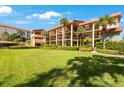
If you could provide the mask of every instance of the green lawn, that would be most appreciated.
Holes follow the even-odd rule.
[[[1,49],[0,52],[0,86],[45,86],[95,86],[124,86],[124,58],[108,57],[98,55],[94,55],[90,53],[85,53],[78,51],[72,51],[56,50],[52,50],[32,49],[21,49],[17,50]]]

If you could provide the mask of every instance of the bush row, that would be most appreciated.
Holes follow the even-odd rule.
[[[62,50],[79,50],[79,47],[75,46],[61,46],[53,44],[44,44],[44,46],[43,44],[41,48],[45,49],[49,49]]]
[[[7,48],[12,49],[37,49],[41,47],[38,46],[34,46],[36,47],[30,46],[10,46]]]
[[[43,49],[58,49],[59,46],[54,44],[44,44],[40,47]]]
[[[59,45],[58,50],[69,50],[78,51],[79,49],[79,47],[75,46],[62,46],[64,47],[60,46]]]
[[[78,50],[83,51],[87,51],[85,52],[91,51],[91,47],[89,46],[62,46],[51,44],[44,44],[44,46],[43,44],[41,48],[45,49],[49,49],[62,50],[67,50],[80,51]]]
[[[105,45],[106,47],[106,49],[111,50],[117,50],[121,52],[124,52],[124,41],[116,42],[118,41],[107,41]],[[97,42],[96,45],[97,48],[102,49],[103,47],[103,43],[101,42]]]
[[[91,49],[93,48],[88,48],[83,47],[79,48],[80,51],[87,52],[91,52]]]

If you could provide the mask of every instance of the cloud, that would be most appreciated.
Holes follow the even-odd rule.
[[[89,20],[93,21],[94,20],[98,20],[98,18],[92,18]]]
[[[124,19],[122,18],[121,17],[121,22],[124,23]]]
[[[66,12],[64,13],[66,14],[72,14],[72,13],[68,11]]]
[[[25,21],[20,20],[13,22],[16,24],[29,24],[31,22],[29,21]]]
[[[39,14],[33,14],[29,16],[26,16],[27,19],[36,18],[34,17],[39,17]]]
[[[49,25],[53,25],[57,23],[55,21],[51,22],[53,21],[49,22],[46,23]]]
[[[40,14],[36,14],[36,13],[29,16],[26,16],[27,19],[35,18],[44,19],[51,19],[53,17],[59,17],[63,14],[61,14],[57,12],[51,11],[47,11],[47,12]]]
[[[11,7],[7,6],[0,6],[0,15],[5,15],[12,14],[13,10]]]

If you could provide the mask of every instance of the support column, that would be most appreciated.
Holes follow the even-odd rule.
[[[71,24],[71,46],[73,46],[73,24]]]
[[[32,46],[35,46],[35,36],[34,38],[35,33],[32,33],[31,38]]]
[[[57,44],[58,39],[57,41],[58,38],[57,35],[57,31],[58,31],[56,28],[56,46]]]
[[[51,31],[49,34],[49,44],[51,44]]]
[[[93,23],[92,28],[92,47],[94,48],[95,47],[94,42],[94,37],[95,25]]]
[[[62,46],[64,46],[64,27],[62,27]]]
[[[101,40],[101,33],[99,31],[99,37]]]

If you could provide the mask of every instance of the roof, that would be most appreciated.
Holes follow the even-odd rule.
[[[43,29],[36,29],[32,30],[32,32],[40,32],[45,30]]]
[[[98,17],[97,19],[89,21],[90,22],[86,22],[79,24],[81,25],[85,25],[90,23],[94,23],[98,21],[99,19]],[[111,15],[108,16],[110,17],[116,17],[121,16],[121,13],[119,12],[117,13],[115,13]]]
[[[78,25],[85,22],[85,21],[78,20],[74,20],[70,22],[69,21],[68,26],[70,24],[74,24]],[[48,32],[53,31],[51,30],[55,30],[62,27],[64,25],[60,25],[52,29],[48,30]]]
[[[4,44],[12,44],[16,42],[8,41],[0,41],[0,45],[1,43]]]
[[[32,32],[30,30],[26,29],[13,26],[6,25],[4,24],[0,24],[0,27],[6,27],[18,30],[24,30],[22,31]]]
[[[90,23],[94,23],[98,21],[99,19],[98,17],[97,19],[89,21],[90,22],[87,22],[79,20],[74,20],[71,22],[69,22],[69,24],[76,23],[78,25],[85,25]],[[119,12],[117,13],[115,13],[108,16],[110,17],[116,17],[121,16],[121,13]],[[58,26],[52,29],[48,30],[48,32],[53,31],[51,30],[55,30],[63,26],[61,25]]]

